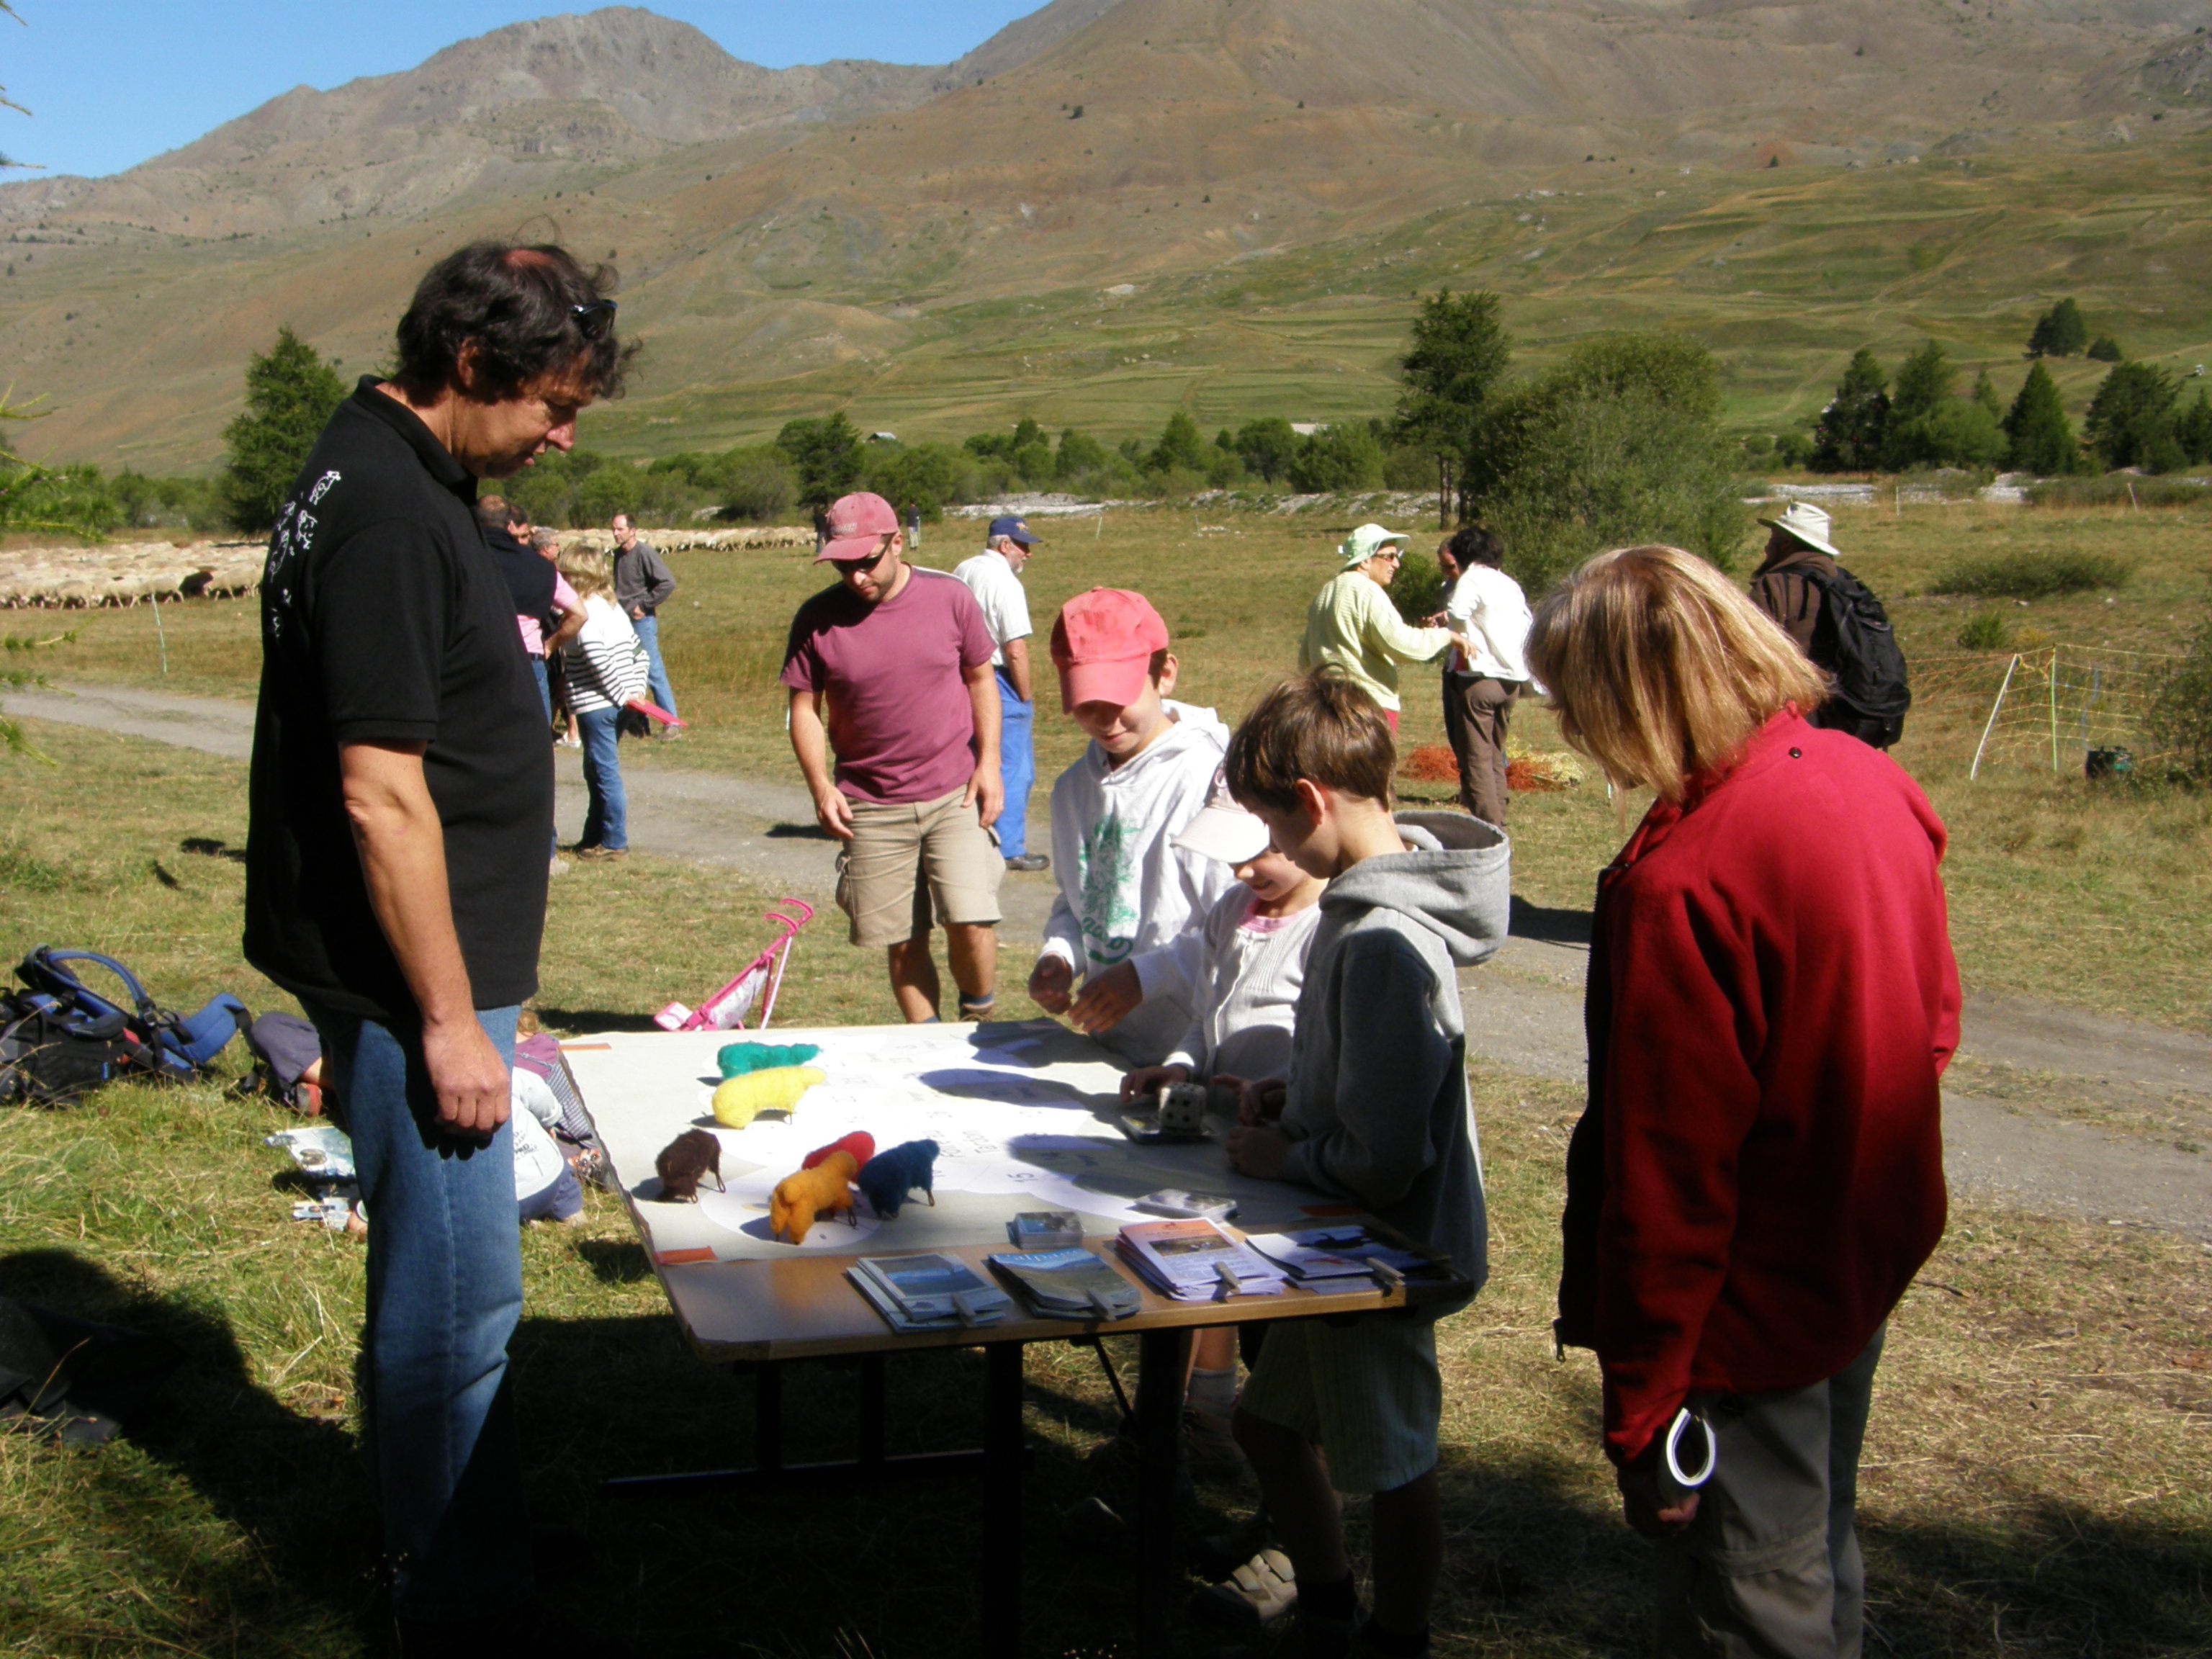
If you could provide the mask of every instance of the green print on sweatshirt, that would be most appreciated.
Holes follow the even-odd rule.
[[[1091,827],[1083,842],[1080,856],[1081,921],[1087,957],[1094,967],[1117,965],[1130,956],[1139,920],[1136,878],[1140,848],[1116,815],[1110,814]]]

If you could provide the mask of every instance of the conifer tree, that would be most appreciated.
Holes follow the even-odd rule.
[[[1508,368],[1512,343],[1500,320],[1500,299],[1495,293],[1480,292],[1455,296],[1446,289],[1425,299],[1413,326],[1409,349],[1401,362],[1402,387],[1392,420],[1390,436],[1395,443],[1432,457],[1437,467],[1440,528],[1446,520],[1451,470],[1465,454],[1491,391]]]
[[[283,325],[270,352],[252,356],[246,373],[246,408],[223,431],[228,459],[221,488],[232,524],[244,532],[269,530],[321,430],[349,392],[336,370],[287,325]]]
[[[1979,372],[1972,392],[1972,401],[1983,409],[1996,421],[2002,424],[2004,416],[2004,408],[1989,370],[1985,368]]]
[[[2028,374],[2003,422],[2009,447],[2008,459],[2010,467],[2041,477],[2062,476],[2079,469],[2079,452],[2057,386],[2041,361],[2032,363]]]
[[[1900,366],[1891,396],[1891,416],[1893,422],[1906,421],[1931,413],[1952,394],[1955,374],[1944,349],[1938,342],[1929,338]]]
[[[2174,434],[2179,388],[2168,374],[2146,363],[2123,362],[2115,365],[2096,393],[2085,416],[2084,432],[2101,463],[2108,470],[2137,465],[2150,472],[2165,472],[2185,463],[2185,458]]]
[[[2201,387],[2195,402],[2175,424],[2174,434],[2190,465],[2203,465],[2212,460],[2212,400]]]
[[[1814,426],[1811,467],[1818,471],[1869,471],[1880,465],[1887,434],[1891,408],[1887,380],[1871,349],[1863,347],[1854,355],[1832,399]]]
[[[2082,352],[2088,342],[2086,323],[2075,301],[2069,298],[2061,300],[2039,319],[2032,332],[2027,349],[2030,356],[2070,356]]]

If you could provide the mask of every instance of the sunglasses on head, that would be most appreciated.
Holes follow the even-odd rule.
[[[612,328],[617,308],[617,302],[611,300],[599,300],[586,304],[574,305],[569,307],[569,315],[586,338],[596,342],[606,337]]]

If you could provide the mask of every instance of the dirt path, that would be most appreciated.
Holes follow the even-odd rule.
[[[2212,1239],[2212,1155],[2185,1148],[2212,1145],[2212,1040],[2158,1026],[2008,996],[1969,993],[1960,1052],[1984,1080],[1997,1068],[2019,1068],[2041,1080],[2040,1100],[1999,1099],[1958,1087],[1946,1091],[1947,1170],[1956,1188],[2042,1212],[2118,1224],[2151,1225]],[[731,867],[778,891],[826,899],[834,882],[834,847],[814,826],[810,799],[798,785],[661,769],[646,755],[624,766],[634,846],[642,851]],[[1538,1077],[1578,1079],[1584,1066],[1580,994],[1589,944],[1586,913],[1516,904],[1510,941],[1497,960],[1462,977],[1471,1038],[1485,1062]],[[93,685],[7,694],[9,714],[105,729],[243,761],[250,752],[252,709],[234,702]],[[1002,896],[1007,939],[1038,938],[1055,891],[1050,874],[1008,877]],[[576,751],[558,751],[558,813],[566,839],[581,823],[583,793]],[[2167,1123],[2184,1121],[2186,1133],[2148,1130],[2128,1115],[2148,1097],[2160,1101]],[[2112,1123],[2078,1121],[2109,1105]]]

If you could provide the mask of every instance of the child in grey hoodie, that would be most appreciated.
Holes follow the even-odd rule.
[[[1328,885],[1299,1001],[1291,1080],[1276,1122],[1249,1103],[1229,1152],[1243,1174],[1297,1182],[1358,1204],[1415,1239],[1443,1251],[1478,1290],[1486,1277],[1486,1229],[1455,970],[1487,958],[1504,940],[1510,911],[1509,847],[1501,831],[1457,814],[1391,814],[1395,746],[1379,708],[1337,670],[1325,667],[1271,691],[1231,739],[1225,775],[1236,799],[1268,824],[1276,847]],[[1297,1574],[1301,1652],[1422,1655],[1443,1543],[1435,1475],[1441,1395],[1432,1321],[1457,1304],[1430,1304],[1412,1318],[1376,1314],[1341,1327],[1307,1320],[1272,1328],[1238,1405],[1236,1428]],[[1361,1627],[1333,1489],[1373,1494],[1373,1617]]]

